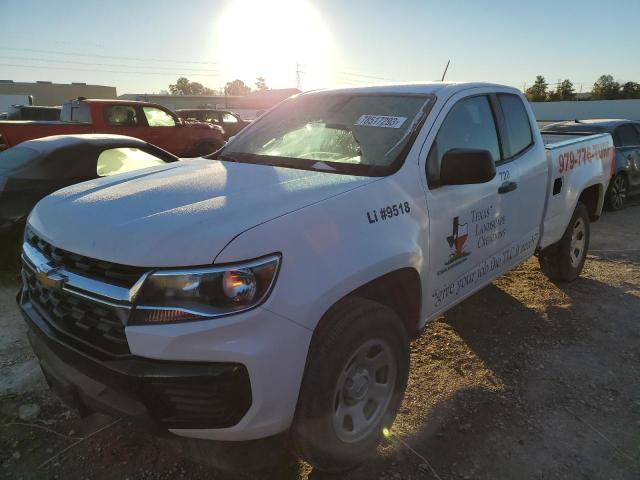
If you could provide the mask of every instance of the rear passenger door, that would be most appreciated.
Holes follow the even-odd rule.
[[[497,120],[500,134],[503,158],[498,162],[498,168],[502,183],[501,186],[508,186],[513,190],[501,196],[507,202],[504,208],[508,215],[509,239],[518,246],[527,244],[531,238],[538,238],[544,211],[548,181],[548,168],[545,149],[541,141],[535,142],[539,135],[534,135],[535,119],[528,111],[521,96],[506,92],[497,94],[493,97],[496,106]],[[551,194],[560,195],[567,186],[562,184],[562,178],[556,183],[557,189]]]

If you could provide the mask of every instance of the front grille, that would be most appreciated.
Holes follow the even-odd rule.
[[[233,426],[242,418],[249,408],[252,402],[250,382],[247,370],[242,364],[235,366],[227,366],[214,376],[181,377],[171,378],[158,378],[150,379],[149,397],[146,403],[156,419],[168,428],[225,428]]]
[[[24,267],[25,284],[31,301],[37,309],[44,313],[47,321],[57,330],[91,348],[100,350],[104,353],[120,355],[130,353],[125,334],[123,321],[114,307],[93,302],[60,290],[52,290],[43,288],[32,271]]]
[[[104,282],[127,288],[131,288],[136,282],[150,268],[138,267],[133,267],[91,258],[64,250],[53,246],[38,236],[27,227],[26,234],[26,240],[35,248],[54,263],[59,266],[63,266],[71,272]]]

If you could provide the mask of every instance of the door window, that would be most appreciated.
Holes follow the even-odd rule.
[[[97,163],[97,175],[100,177],[108,176],[144,168],[165,164],[166,162],[157,157],[137,148],[116,148],[105,150],[99,155]]]
[[[225,123],[238,123],[238,119],[233,115],[229,113],[224,113],[222,117],[222,121]]]
[[[523,103],[518,96],[510,94],[499,94],[498,99],[504,115],[506,131],[506,135],[503,139],[504,158],[510,158],[516,156],[528,148],[533,142],[529,118]]]
[[[640,145],[640,136],[632,124],[628,124],[617,128],[615,131],[619,141],[619,146],[623,147],[628,146],[636,146]]]
[[[494,161],[499,161],[501,157],[495,121],[488,97],[484,96],[477,96],[461,100],[453,107],[442,124],[435,139],[427,161],[427,171],[429,186],[438,186],[441,161],[445,153],[454,148],[481,149],[490,151]]]
[[[146,118],[147,122],[150,127],[175,127],[175,121],[173,117],[165,111],[158,108],[152,107],[143,107],[143,111]]]
[[[114,105],[106,108],[105,113],[105,119],[107,124],[113,126],[137,126],[139,123],[135,107],[126,105]]]

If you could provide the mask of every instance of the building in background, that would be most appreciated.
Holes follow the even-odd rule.
[[[300,93],[298,89],[293,88],[289,89],[272,89],[255,91],[246,96],[206,96],[139,94],[123,94],[117,98],[125,100],[145,101],[160,104],[172,110],[208,108],[222,110],[229,110],[235,112],[243,119],[252,120],[257,118],[260,114],[293,95]]]
[[[15,82],[11,80],[0,80],[0,95],[29,95],[33,97],[33,105],[52,106],[57,106],[62,105],[65,101],[79,97],[103,99],[117,99],[117,94],[116,87],[96,85],[88,85],[85,83],[60,84],[47,81],[27,82]]]
[[[624,119],[640,121],[640,100],[636,99],[626,99],[622,100],[573,101],[543,102],[534,102],[530,103],[537,121],[542,122],[562,121],[566,120],[603,119]]]

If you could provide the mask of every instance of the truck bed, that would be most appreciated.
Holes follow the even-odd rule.
[[[546,205],[541,246],[543,248],[560,240],[568,224],[574,208],[578,200],[578,195],[590,187],[598,189],[600,184],[607,185],[612,172],[614,148],[611,135],[607,133],[593,134],[578,134],[547,133],[541,132],[542,137],[545,147],[549,169],[547,205]],[[600,203],[595,210],[599,216],[602,207],[602,200],[596,200]],[[603,192],[593,192],[594,198],[603,198]]]

